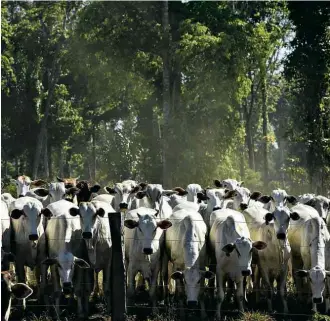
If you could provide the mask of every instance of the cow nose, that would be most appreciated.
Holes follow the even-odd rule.
[[[82,235],[84,239],[91,239],[92,237],[92,233],[90,232],[83,232]]]
[[[251,274],[250,270],[243,270],[242,272],[242,276],[246,277],[250,275]]]
[[[63,288],[71,288],[72,284],[71,282],[63,282]]]
[[[143,253],[147,255],[151,255],[153,252],[154,251],[150,248],[144,248],[143,251]]]
[[[247,209],[248,205],[245,203],[241,203],[240,205],[240,209],[243,210]]]
[[[286,233],[277,233],[277,239],[282,240],[284,240],[286,235],[284,234]]]
[[[123,202],[119,204],[120,209],[127,209],[128,208],[128,204]]]
[[[188,309],[192,309],[197,308],[197,301],[187,301],[187,303]]]
[[[38,240],[38,235],[36,234],[30,234],[29,237],[30,242],[31,241],[35,241]]]
[[[321,304],[323,302],[323,298],[321,297],[319,298],[313,298],[313,303],[317,304]]]
[[[213,209],[213,211],[215,211],[221,209],[221,207],[217,206],[216,205]]]
[[[20,193],[19,198],[24,197],[24,196],[25,195],[21,194]]]

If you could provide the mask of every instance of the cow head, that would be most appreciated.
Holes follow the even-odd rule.
[[[105,190],[110,194],[114,196],[112,203],[112,205],[116,211],[125,211],[130,208],[132,201],[137,193],[142,190],[142,186],[141,185],[137,185],[134,181],[129,180],[121,183],[116,183],[114,187],[112,188],[110,187],[106,187]]]
[[[70,294],[72,291],[72,278],[74,273],[75,267],[84,268],[82,269],[90,268],[90,266],[85,260],[76,257],[70,252],[65,251],[59,253],[58,257],[54,258],[47,258],[41,263],[49,266],[53,265],[57,265],[58,271],[62,285],[64,294]]]
[[[21,197],[26,195],[26,194],[30,189],[31,186],[35,186],[37,187],[42,185],[46,185],[48,184],[46,181],[39,179],[32,181],[30,177],[25,175],[20,175],[22,176],[17,176],[17,178],[15,179],[11,179],[11,182],[16,185],[17,191],[17,197]]]
[[[273,213],[267,213],[264,218],[267,225],[268,224],[272,221],[274,222],[274,229],[277,239],[285,241],[287,237],[288,230],[290,221],[291,220],[295,221],[300,219],[299,213],[295,212],[291,212],[287,207],[279,206],[281,207],[276,207]]]
[[[14,209],[11,211],[10,216],[14,221],[20,219],[22,224],[24,227],[25,232],[28,237],[29,241],[37,241],[39,237],[38,227],[41,222],[41,215],[43,206],[38,200],[27,197],[23,197],[14,202]]]
[[[223,189],[206,189],[201,192],[197,193],[197,197],[199,201],[199,202],[204,201],[206,201],[208,210],[210,212],[217,210],[222,208],[223,199],[225,194],[225,190]]]
[[[75,178],[61,178],[57,176],[56,179],[57,177],[58,182],[63,182],[65,184],[65,188],[68,189],[76,186],[77,182],[80,177],[81,176],[79,176]]]
[[[94,235],[96,226],[98,223],[99,218],[103,218],[105,215],[105,210],[102,208],[97,208],[97,203],[93,202],[80,202],[79,209],[73,206],[69,211],[70,215],[73,216],[80,215],[81,220],[82,232],[82,237],[87,241],[92,239]],[[87,242],[87,245],[89,248],[93,246],[91,242]]]
[[[277,189],[272,191],[271,195],[266,195],[260,196],[257,200],[262,203],[265,204],[264,208],[271,211],[276,207],[286,206],[289,203],[294,205],[297,201],[296,197],[287,194],[285,190],[279,189]]]
[[[221,181],[217,180],[214,181],[215,186],[219,188],[222,188],[230,190],[234,190],[238,187],[239,187],[243,186],[244,182],[242,181],[240,182],[234,179],[226,179]]]
[[[325,282],[326,278],[330,276],[330,272],[325,270],[318,266],[316,266],[309,270],[299,270],[294,273],[299,277],[307,277],[309,278],[312,294],[313,303],[318,304],[322,303],[323,301],[323,294],[325,287]]]
[[[65,184],[62,182],[52,182],[54,183],[50,183],[48,189],[43,188],[39,188],[34,191],[34,192],[37,196],[44,197],[49,196],[49,200],[51,204],[52,203],[61,200],[65,198],[66,194]]]
[[[76,193],[75,191],[75,195],[77,199],[77,203],[78,205],[82,202],[89,202],[96,194],[100,189],[101,188],[100,185],[96,184],[94,186],[90,187],[88,182],[84,180],[85,181],[79,181],[76,186],[76,187],[78,190]]]
[[[195,267],[186,267],[184,271],[177,271],[171,274],[171,278],[184,285],[188,308],[190,307],[192,308],[197,307],[201,283],[203,287],[204,279],[213,279],[215,276],[214,272],[201,270]]]
[[[126,228],[132,229],[136,228],[137,237],[141,244],[141,249],[143,254],[150,255],[158,251],[159,247],[159,239],[162,234],[162,230],[166,230],[172,226],[171,222],[167,220],[157,220],[158,211],[154,210],[152,214],[143,214],[143,212],[150,213],[150,209],[146,209],[142,207],[138,209],[141,214],[137,214],[139,220],[137,221],[130,219],[125,220],[124,224]]]
[[[189,184],[186,189],[188,193],[187,196],[187,200],[191,202],[197,203],[198,201],[197,193],[199,193],[203,191],[203,188],[198,184]]]
[[[252,255],[253,249],[258,250],[262,250],[266,248],[267,244],[261,241],[252,242],[249,238],[243,237],[236,239],[234,243],[230,243],[224,246],[222,250],[228,258],[232,255],[236,255],[238,263],[237,262],[237,267],[240,269],[242,276],[249,276],[251,273],[251,267]]]
[[[330,200],[327,198],[323,196],[319,195],[310,199],[306,202],[303,204],[308,205],[316,209],[320,216],[323,220],[326,220],[330,207]]]
[[[2,298],[6,298],[7,296],[7,302],[9,302],[11,296],[15,297],[17,299],[21,300],[25,299],[30,296],[33,292],[33,291],[30,287],[23,283],[13,283],[11,273],[8,271],[1,271],[1,294]],[[2,310],[2,315],[4,315],[7,310],[9,306],[10,305],[6,306],[2,306],[3,312]]]
[[[247,209],[251,198],[253,200],[258,196],[256,195],[260,196],[262,194],[259,192],[255,192],[251,194],[250,190],[244,187],[238,187],[234,190],[230,190],[224,195],[224,199],[228,199],[233,198],[233,209],[238,210],[243,210]]]

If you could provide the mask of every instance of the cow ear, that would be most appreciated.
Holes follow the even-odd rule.
[[[294,273],[299,277],[307,277],[308,275],[308,271],[306,270],[298,270]]]
[[[308,205],[312,207],[315,207],[316,203],[316,199],[314,198],[310,199],[307,203],[306,201],[305,205]]]
[[[197,195],[198,200],[202,201],[205,200],[209,199],[204,193],[200,192],[198,192]]]
[[[269,203],[271,201],[271,197],[266,195],[262,195],[264,196],[259,197],[257,200],[262,203],[265,204]]]
[[[42,214],[47,218],[49,219],[53,216],[51,212],[48,208],[44,208],[41,210],[41,214]]]
[[[211,279],[215,278],[215,274],[211,271],[201,271],[202,274],[205,279]]]
[[[136,228],[139,224],[140,223],[133,220],[129,219],[130,220],[125,220],[124,222],[124,226],[130,229],[132,229]]]
[[[11,212],[10,217],[14,219],[18,219],[24,214],[23,210],[15,209]]]
[[[50,266],[56,264],[58,264],[59,263],[57,259],[58,258],[48,258],[44,260],[43,259],[42,264]]]
[[[85,269],[90,268],[90,265],[84,260],[80,258],[74,257],[74,264],[81,268]]]
[[[290,195],[289,194],[286,198],[287,201],[291,204],[295,205],[297,202],[297,198],[294,196]]]
[[[63,182],[65,181],[61,178],[57,176],[56,175],[56,180],[57,178],[58,182]]]
[[[105,213],[105,210],[103,208],[99,208],[96,212],[97,215],[101,217],[104,217]]]
[[[182,272],[180,271],[175,271],[175,272],[171,274],[171,278],[175,280],[183,280],[184,277]]]
[[[174,194],[178,194],[178,192],[173,190],[166,190],[162,191],[161,195],[170,196]]]
[[[300,219],[300,215],[296,212],[292,212],[291,214],[290,212],[290,218],[295,221],[296,221]]]
[[[274,217],[272,213],[267,213],[264,218],[266,222],[266,225],[270,224],[268,223],[272,221]]]
[[[67,189],[66,190],[66,194],[71,195],[75,195],[78,191],[79,193],[79,189],[76,187],[72,187]]]
[[[252,247],[258,250],[262,250],[266,248],[267,246],[267,244],[265,242],[261,241],[255,241],[254,243],[253,241]]]
[[[179,193],[177,194],[180,196],[182,196],[187,195],[188,193],[186,190],[180,187],[175,187],[173,190]]]
[[[48,185],[48,182],[45,181],[40,179],[38,179],[33,181],[32,180],[31,185],[37,186],[36,187],[44,185]]]
[[[34,192],[37,196],[44,197],[48,195],[49,195],[49,190],[44,188],[39,188],[35,190],[34,191]]]
[[[235,190],[230,190],[232,191],[228,191],[224,196],[224,199],[228,199],[234,197],[234,196],[236,192]]]
[[[140,186],[142,190],[146,188],[148,184],[144,182],[140,182],[142,183],[139,183],[139,187]]]
[[[114,188],[108,187],[104,187],[104,190],[108,193],[112,195],[116,194],[117,193]]]
[[[235,249],[235,244],[231,243],[230,243],[226,245],[222,248],[222,252],[223,250],[226,254],[226,256],[229,256],[231,252]]]
[[[95,185],[94,186],[90,188],[90,192],[92,193],[96,193],[100,190],[101,186],[97,184]]]
[[[162,229],[165,230],[171,227],[172,225],[173,224],[169,221],[167,220],[163,220],[159,222],[157,222],[157,226]]]
[[[135,196],[136,196],[137,199],[141,199],[145,197],[146,195],[146,191],[140,191],[138,192],[137,192]]]
[[[130,193],[134,193],[134,194],[138,192],[141,188],[139,185],[137,186],[136,186],[132,189]]]
[[[20,299],[20,300],[25,299],[30,296],[33,292],[33,291],[30,287],[23,283],[18,283],[11,286],[11,292],[15,298]]]
[[[215,181],[214,179],[214,185],[219,188],[222,188],[223,186],[223,185],[220,181],[216,179]]]
[[[77,216],[79,213],[79,209],[75,207],[71,207],[73,208],[70,208],[69,212],[71,216]]]
[[[261,198],[262,193],[258,191],[253,192],[250,196],[250,199],[255,200],[257,200],[260,196]]]

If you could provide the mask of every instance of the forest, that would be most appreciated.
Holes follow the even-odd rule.
[[[105,185],[128,179],[164,184],[165,189],[195,183],[207,186],[215,179],[233,178],[244,181],[248,187],[265,191],[280,187],[295,193],[311,192],[326,195],[330,190],[330,3],[314,1],[305,2],[291,1],[220,1],[158,1],[153,2],[125,1],[1,1],[1,99],[1,169],[2,179],[21,174],[51,180],[57,177],[78,177]]]

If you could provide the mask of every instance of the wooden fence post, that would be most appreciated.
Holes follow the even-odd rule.
[[[112,321],[124,321],[126,313],[126,273],[125,268],[124,235],[124,216],[119,212],[114,213],[109,213],[110,231],[111,229],[112,248],[111,271],[111,289]]]

